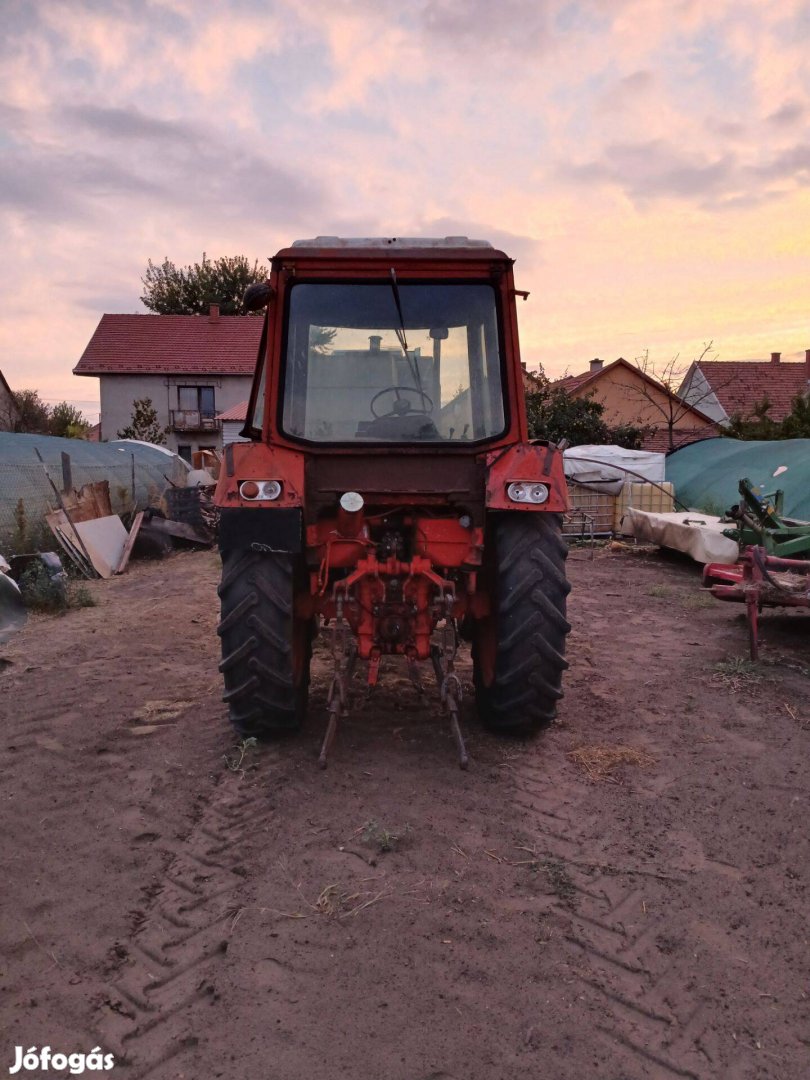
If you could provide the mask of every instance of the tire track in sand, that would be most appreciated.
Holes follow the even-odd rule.
[[[199,1040],[191,1009],[201,1001],[216,1001],[215,968],[227,951],[230,930],[237,913],[229,901],[234,891],[244,882],[245,872],[240,863],[241,844],[271,812],[266,793],[258,782],[223,771],[185,839],[164,844],[168,855],[162,875],[149,889],[146,905],[133,912],[134,926],[129,938],[117,948],[120,963],[94,1024],[98,1040],[113,1051],[118,1062],[131,1066],[133,1080],[148,1077],[178,1056],[193,1050]],[[262,775],[275,763],[270,751],[262,754]]]
[[[675,890],[681,890],[688,877],[655,865],[628,868],[614,867],[604,857],[599,839],[605,834],[605,820],[589,812],[584,804],[588,788],[559,774],[552,781],[544,771],[526,759],[515,766],[516,804],[525,812],[525,826],[533,835],[533,848],[563,880],[566,892],[555,902],[570,924],[564,937],[571,954],[570,967],[595,1011],[604,1018],[595,1027],[607,1063],[626,1080],[672,1079],[709,1080],[719,1076],[717,1037],[713,1030],[708,986],[698,989],[684,962],[683,948],[661,948],[666,939],[667,907]]]

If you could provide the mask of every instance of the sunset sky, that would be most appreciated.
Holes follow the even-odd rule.
[[[12,388],[36,387],[47,400],[71,399],[96,420],[97,382],[70,374],[103,312],[141,312],[141,278],[148,259],[189,263],[202,256],[242,254],[262,260],[294,239],[319,234],[429,236],[463,234],[490,240],[516,258],[517,285],[532,295],[519,309],[523,359],[553,376],[585,370],[591,357],[694,358],[711,339],[720,360],[762,357],[777,349],[790,360],[809,348],[808,287],[810,256],[810,3],[805,0],[412,0],[211,0],[4,0],[0,81],[0,225],[3,306],[0,366]]]

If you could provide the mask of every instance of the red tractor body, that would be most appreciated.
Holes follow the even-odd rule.
[[[401,654],[415,662],[434,656],[436,625],[452,626],[472,640],[480,711],[498,727],[521,730],[549,720],[558,692],[565,632],[565,584],[559,515],[568,508],[561,454],[551,445],[528,442],[511,259],[486,244],[455,238],[443,241],[321,239],[298,243],[274,256],[269,283],[254,290],[253,305],[268,307],[244,436],[251,441],[227,445],[217,491],[223,561],[222,667],[233,721],[243,733],[265,733],[298,725],[305,709],[310,639],[322,620],[348,629],[358,659],[369,662],[371,683],[383,654]],[[539,631],[539,660],[518,649],[522,676],[510,673],[517,617],[529,639]],[[509,585],[512,556],[524,567],[523,584]],[[546,599],[525,597],[526,588],[547,593]],[[543,688],[525,695],[533,680]]]

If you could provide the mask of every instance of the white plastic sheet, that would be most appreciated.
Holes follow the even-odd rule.
[[[663,483],[665,479],[665,454],[648,451],[631,450],[613,445],[585,445],[565,449],[564,454],[564,469],[566,477],[575,482],[594,490],[610,494],[618,494],[626,481],[649,481],[655,483]]]
[[[736,563],[739,553],[738,543],[724,536],[722,531],[731,527],[728,523],[723,523],[720,518],[695,511],[680,513],[651,513],[628,508],[623,517],[622,532],[639,540],[682,552],[702,564],[713,562],[728,564]]]

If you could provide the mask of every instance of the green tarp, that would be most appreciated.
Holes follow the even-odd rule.
[[[810,439],[763,441],[743,441],[726,438],[715,438],[688,445],[670,455],[666,461],[666,479],[674,484],[676,499],[688,508],[721,515],[740,500],[738,485],[741,478],[748,478],[758,493],[769,493],[781,488],[784,493],[784,514],[789,517],[810,521]]]

